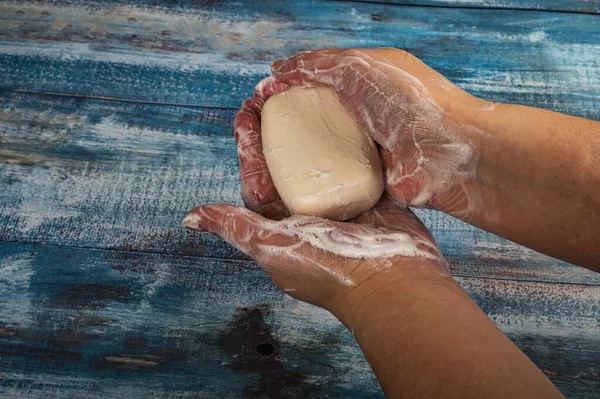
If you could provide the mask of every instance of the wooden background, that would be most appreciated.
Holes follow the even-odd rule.
[[[497,101],[524,104],[600,120],[600,0],[576,0],[242,1],[216,0],[55,0],[31,2],[0,1],[0,392],[4,397],[69,398],[124,397],[236,398],[241,397],[382,397],[380,388],[349,332],[327,312],[287,297],[246,257],[209,235],[188,233],[179,226],[182,218],[193,206],[213,202],[240,203],[236,152],[232,132],[233,115],[258,80],[269,74],[270,61],[307,49],[327,47],[394,47],[407,49],[472,94]],[[417,211],[437,238],[456,278],[484,310],[569,398],[600,398],[600,275],[554,260],[432,211]],[[270,356],[257,352],[258,344],[272,349]]]

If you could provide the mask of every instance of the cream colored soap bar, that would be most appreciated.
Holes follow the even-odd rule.
[[[336,94],[329,88],[302,88],[294,87],[268,98],[262,111],[262,141],[265,158],[276,188],[283,201],[292,214],[314,215],[336,220],[346,220],[368,210],[378,202],[384,187],[381,163],[375,143],[350,117],[339,102]]]

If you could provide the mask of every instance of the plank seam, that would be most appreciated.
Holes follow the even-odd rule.
[[[132,250],[126,250],[114,248],[105,248],[70,245],[65,245],[42,243],[29,242],[16,240],[0,240],[0,243],[10,243],[36,246],[62,248],[87,250],[126,253],[152,254],[176,257],[195,258],[201,258],[215,260],[250,263],[255,265],[259,268],[253,260],[237,258],[230,258],[213,256],[199,255],[189,255],[154,251]],[[451,276],[467,279],[471,279],[499,281],[506,281],[518,283],[529,283],[552,284],[587,287],[599,287],[600,283],[577,283],[553,281],[547,281],[532,279],[523,279],[519,280],[508,278],[489,277],[479,276],[473,276],[457,273]]]
[[[562,10],[548,10],[532,8],[501,7],[466,6],[458,5],[450,6],[452,5],[420,4],[407,4],[391,3],[384,1],[347,0],[346,0],[326,0],[331,2],[352,3],[372,4],[402,7],[436,8],[455,9],[453,8],[476,10],[508,11],[546,12],[549,13],[574,14],[595,15],[600,15],[600,12],[588,11]]]
[[[234,111],[240,108],[197,104],[175,103],[145,100],[127,99],[112,97],[96,96],[70,93],[48,92],[41,92],[30,90],[14,89],[6,88],[0,91],[0,92],[43,96],[50,96],[66,98],[73,98],[85,100],[94,100],[112,102],[120,102],[132,104],[141,104],[165,106],[188,108],[207,108],[223,110],[230,110]]]

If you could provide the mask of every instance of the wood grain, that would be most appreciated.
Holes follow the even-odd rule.
[[[351,334],[326,311],[295,301],[281,293],[252,262],[117,251],[68,248],[0,242],[0,299],[4,305],[0,309],[0,390],[9,395],[99,397],[133,395],[137,397],[172,397],[176,395],[190,395],[236,397],[267,393],[274,398],[285,389],[286,397],[373,397],[381,394],[377,383]],[[539,365],[555,384],[572,398],[599,397],[593,390],[599,376],[600,338],[597,333],[597,310],[600,305],[600,287],[458,278],[460,283],[499,326]],[[273,355],[267,356],[257,354],[256,345],[266,342],[274,347]]]
[[[596,0],[357,0],[363,2],[403,5],[418,6],[449,7],[481,8],[488,9],[527,10],[580,13],[593,14],[600,14],[600,1]],[[341,1],[355,1],[353,0],[338,0]]]
[[[565,12],[598,13],[600,9],[600,2],[596,0],[325,0],[329,1],[377,3],[379,4],[423,7],[434,6],[453,8],[471,8],[521,10],[552,11]],[[189,10],[206,9],[217,11],[226,10],[231,3],[223,0],[102,0],[101,4],[122,6],[126,5],[143,6],[167,9]],[[99,2],[91,3],[87,0],[52,0],[52,4],[64,6],[89,6],[94,9]],[[257,3],[258,6],[264,6],[264,2],[249,2],[237,3],[244,8],[258,8],[251,3]],[[280,1],[283,5],[289,7],[294,5],[295,1]]]
[[[387,4],[360,2],[242,2],[230,0],[56,0],[33,2],[0,2],[0,328],[0,394],[5,397],[339,397],[382,397],[378,384],[349,332],[326,312],[284,296],[254,263],[218,239],[182,230],[180,220],[192,206],[214,202],[240,203],[236,151],[231,131],[235,109],[268,71],[271,60],[316,47],[395,47],[408,49],[471,93],[496,101],[520,103],[600,120],[600,28],[597,1],[489,0],[394,0]],[[458,281],[501,328],[569,398],[600,397],[600,319],[600,275],[559,262],[435,212],[417,212],[434,233]],[[257,345],[267,343],[272,355],[260,355]]]
[[[227,109],[170,106],[40,95],[6,93],[0,96],[0,178],[4,188],[0,193],[0,240],[54,245],[142,251],[223,258],[247,259],[222,241],[206,234],[191,233],[182,229],[180,222],[188,210],[200,204],[219,202],[240,204],[236,148],[231,130],[234,111]],[[437,212],[423,210],[417,212],[433,232],[457,274],[495,278],[599,284],[600,275],[560,262],[526,249]]]
[[[0,3],[0,89],[54,92],[179,104],[237,107],[259,79],[269,74],[269,62],[308,49],[328,47],[394,47],[407,49],[471,93],[495,101],[526,104],[599,120],[600,100],[597,94],[600,90],[600,26],[595,15],[451,8],[401,7],[390,5],[344,2],[247,2],[240,8],[237,2],[224,0],[217,2],[201,2],[195,7],[189,2],[128,2],[118,5],[114,2],[75,2],[68,7],[55,2]]]

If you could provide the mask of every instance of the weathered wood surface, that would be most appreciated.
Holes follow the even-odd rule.
[[[472,3],[471,7],[516,8],[512,1],[419,1],[422,5],[443,4],[450,7],[412,7],[354,2],[239,2],[224,0],[112,0],[98,1],[56,0],[49,2],[0,2],[0,373],[0,393],[10,397],[268,397],[381,397],[378,385],[350,334],[326,312],[285,297],[252,262],[215,238],[183,231],[179,222],[188,209],[198,204],[218,201],[240,204],[236,152],[231,132],[234,109],[249,95],[255,82],[267,74],[270,60],[313,47],[390,46],[407,48],[472,93],[499,101],[522,103],[600,120],[600,17],[578,13],[587,1],[522,1],[522,7],[569,11],[573,13],[453,8]],[[433,232],[460,283],[499,325],[569,397],[600,397],[600,275],[546,257],[435,212],[417,211]],[[256,345],[267,342],[275,349],[271,356],[258,355]]]
[[[453,8],[465,8],[506,9],[548,11],[587,13],[600,13],[600,0],[594,0],[324,0],[328,1],[353,2],[362,2],[404,6],[435,6]],[[87,0],[51,0],[52,4],[67,6],[87,5],[91,7],[99,3],[106,5],[142,5],[165,9],[178,8],[192,9],[203,8],[217,10],[222,9],[223,5],[232,4],[227,1],[219,0],[104,0],[93,3]],[[246,7],[252,7],[252,1],[237,2],[238,5]],[[279,1],[279,3],[289,3],[293,6],[293,1]]]
[[[296,301],[282,294],[252,262],[154,254],[7,243],[0,243],[0,294],[4,305],[0,309],[0,387],[9,395],[54,397],[161,396],[240,397],[241,393],[291,397],[372,397],[380,392],[377,383],[348,331],[325,311]],[[600,287],[508,281],[458,277],[459,281],[498,325],[537,363],[559,388],[574,398],[592,397],[598,382],[600,347],[597,310],[600,305]],[[270,357],[258,354],[255,347],[261,343],[270,343],[275,349]]]
[[[231,130],[233,110],[198,107],[180,107],[43,95],[5,93],[0,100],[0,176],[4,188],[0,194],[0,253],[4,256],[0,273],[0,298],[6,305],[0,313],[0,368],[7,391],[40,394],[57,384],[56,392],[94,396],[122,392],[153,395],[199,391],[233,397],[243,390],[259,389],[279,378],[289,381],[291,396],[312,392],[321,395],[343,393],[353,396],[378,392],[377,384],[350,336],[325,313],[285,298],[253,264],[219,240],[181,230],[180,219],[195,204],[217,201],[239,203],[236,155]],[[599,333],[596,307],[600,301],[600,275],[553,260],[435,212],[418,211],[435,234],[461,283],[497,323],[572,397],[585,397],[598,380]],[[252,351],[247,364],[230,364],[232,356],[243,349],[221,348],[218,337],[242,316],[238,330],[247,328],[250,310],[258,306],[266,325],[278,339],[284,360],[277,364],[278,375],[261,375],[260,367],[271,367]],[[152,375],[153,383],[148,387],[145,376]],[[13,383],[26,389],[8,390]],[[337,339],[335,348],[329,348],[331,338]],[[102,383],[106,377],[115,380],[112,384]]]
[[[187,211],[197,205],[219,201],[240,204],[236,146],[232,134],[233,110],[199,107],[180,107],[44,95],[6,93],[0,97],[0,159],[3,163],[0,178],[3,188],[0,192],[0,240],[56,245],[126,250],[240,259],[246,258],[218,239],[185,231],[179,223]],[[497,278],[522,278],[534,281],[574,282],[600,284],[600,275],[562,263],[523,248],[437,212],[417,211],[435,235],[445,254],[450,258],[457,274]]]
[[[596,0],[359,0],[365,2],[402,5],[425,6],[450,7],[483,8],[519,10],[527,10],[550,11],[596,14],[600,14],[600,1]]]
[[[498,101],[533,105],[600,120],[600,33],[598,16],[549,12],[399,6],[350,2],[247,2],[241,7],[239,2],[223,0],[207,2],[128,1],[121,5],[104,1],[74,2],[68,7],[55,2],[36,2],[0,3],[0,88],[44,92],[55,92],[181,104],[235,107],[250,94],[254,83],[269,73],[269,64],[273,59],[316,47],[388,46],[408,49],[471,93]]]

